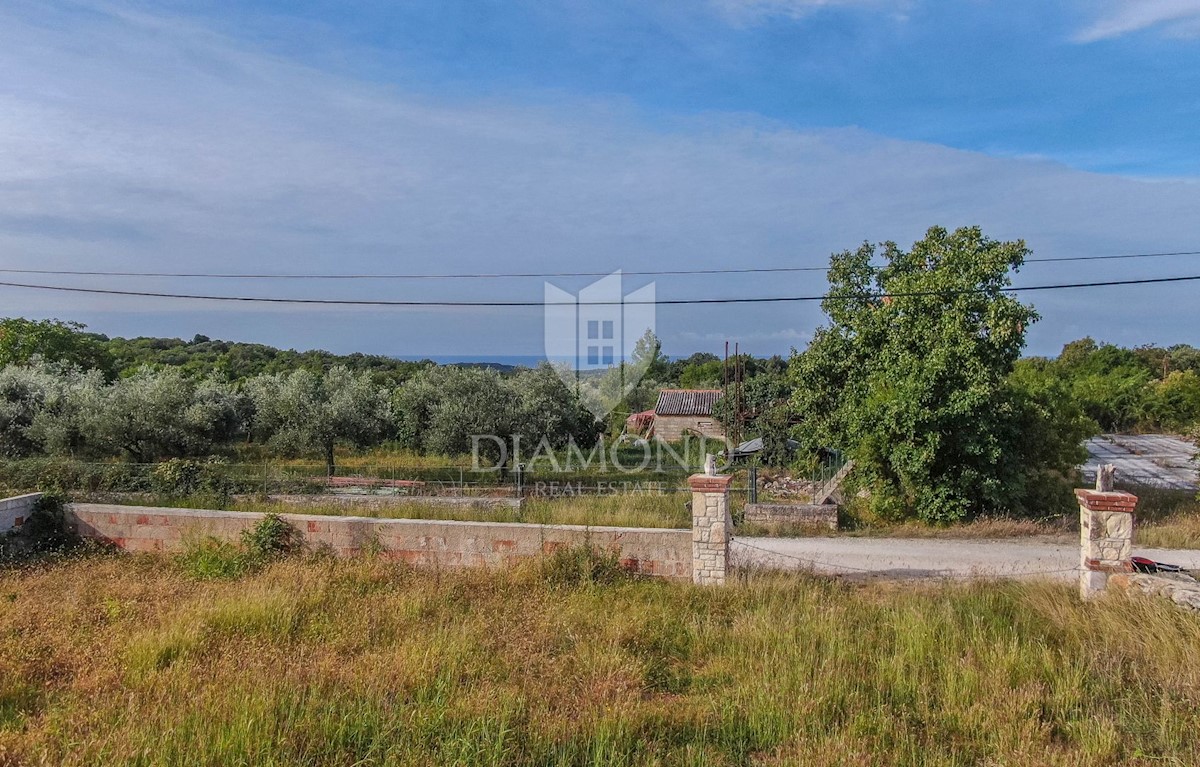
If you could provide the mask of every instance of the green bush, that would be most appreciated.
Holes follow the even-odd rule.
[[[65,514],[65,499],[59,494],[47,493],[37,500],[29,517],[21,528],[21,534],[30,544],[33,550],[40,552],[63,551],[78,548],[82,542],[81,538],[68,526]]]
[[[299,531],[275,513],[267,513],[256,525],[242,532],[242,542],[249,555],[263,559],[278,558],[295,552],[302,548],[303,542]]]
[[[203,495],[217,499],[219,506],[224,507],[235,489],[233,483],[226,473],[226,463],[219,458],[211,457],[205,460],[174,458],[158,464],[151,470],[150,477],[152,486],[155,491],[173,497]]]

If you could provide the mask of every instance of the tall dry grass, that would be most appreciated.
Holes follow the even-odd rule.
[[[505,572],[420,572],[374,560],[287,560],[233,581],[192,581],[172,559],[112,557],[0,573],[0,765],[736,765],[740,764],[1077,765],[1200,763],[1200,619],[1149,599],[1080,605],[1069,587],[1050,584],[856,585],[795,575],[747,575],[724,589],[704,589],[652,581],[565,579],[536,564]]]

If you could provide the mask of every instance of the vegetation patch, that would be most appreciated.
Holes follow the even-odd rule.
[[[624,577],[602,555],[570,550],[543,563],[497,572],[421,572],[375,560],[278,559],[236,580],[196,580],[152,557],[82,560],[0,574],[0,592],[18,596],[0,607],[0,758],[10,764],[113,765],[275,764],[482,765],[996,764],[1040,765],[1197,763],[1200,759],[1200,621],[1160,600],[1116,598],[1082,605],[1069,585],[1045,583],[853,584],[801,575],[751,575],[719,590]]]

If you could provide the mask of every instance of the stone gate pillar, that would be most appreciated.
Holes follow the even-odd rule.
[[[721,585],[725,582],[729,560],[729,543],[732,527],[729,509],[729,488],[733,477],[711,474],[698,474],[689,477],[689,485],[692,492],[692,528],[693,532],[692,555],[693,582],[702,585]]]
[[[1080,505],[1081,549],[1080,578],[1080,596],[1086,601],[1105,591],[1111,574],[1132,571],[1130,560],[1132,549],[1134,512],[1139,498],[1125,491],[1077,489],[1075,493]]]

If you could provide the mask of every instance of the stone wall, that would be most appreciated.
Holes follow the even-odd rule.
[[[827,528],[831,530],[838,530],[838,515],[839,507],[835,504],[820,504],[757,503],[745,505],[745,522],[791,524]]]
[[[533,558],[565,548],[584,545],[617,552],[624,567],[635,573],[681,580],[692,580],[693,558],[689,530],[384,519],[360,517],[286,514],[280,516],[300,531],[308,545],[327,548],[341,556],[351,556],[366,551],[419,566],[440,567],[502,566]],[[68,504],[67,521],[83,537],[107,542],[127,551],[166,552],[179,550],[187,537],[211,536],[233,541],[264,516],[254,513],[126,506],[103,504]]]
[[[676,442],[682,440],[685,433],[700,434],[716,440],[725,440],[723,426],[712,416],[691,416],[655,415],[653,430],[655,438],[667,442]]]
[[[22,526],[32,512],[37,500],[41,498],[42,493],[33,493],[0,500],[0,535],[7,533]]]

